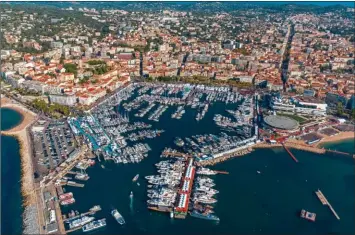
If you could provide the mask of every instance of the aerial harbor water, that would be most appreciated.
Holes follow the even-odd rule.
[[[75,195],[76,203],[66,209],[73,210],[86,211],[93,205],[99,204],[104,209],[96,214],[96,218],[107,218],[107,227],[92,233],[97,234],[224,234],[326,234],[330,232],[342,234],[354,234],[352,223],[355,219],[355,215],[352,209],[355,205],[354,176],[354,159],[337,155],[321,155],[293,150],[301,164],[295,164],[283,149],[264,149],[254,151],[248,155],[230,160],[215,166],[214,169],[229,171],[230,175],[218,175],[214,176],[216,188],[219,192],[217,205],[214,209],[220,219],[219,223],[190,217],[184,220],[172,219],[166,214],[147,210],[146,199],[146,180],[139,179],[140,186],[132,182],[132,178],[138,173],[143,176],[155,174],[155,168],[153,164],[159,161],[158,153],[150,153],[148,157],[139,164],[119,165],[109,162],[96,164],[92,169],[87,169],[90,179],[83,188],[66,187]],[[328,199],[341,217],[340,221],[336,220],[327,207],[322,206],[314,192],[319,188],[326,194]],[[299,219],[299,211],[301,207],[317,213],[317,223],[312,223]],[[117,208],[126,220],[126,224],[122,227],[109,215],[112,207]],[[129,196],[132,190],[134,194],[132,202]],[[81,234],[81,230],[72,234]]]
[[[21,122],[23,118],[21,114],[18,112],[12,109],[8,108],[1,108],[1,130],[4,131],[12,128],[16,126]]]
[[[325,143],[321,146],[323,147],[334,150],[345,152],[353,154],[355,154],[355,143],[354,139],[349,139],[340,141],[335,142]]]
[[[1,206],[2,221],[1,230],[1,234],[22,234],[22,213],[23,213],[20,181],[21,179],[21,170],[19,148],[19,144],[16,138],[9,136],[3,136],[2,134],[1,139]],[[21,114],[11,109],[5,108],[1,108],[1,130],[7,130],[17,125],[21,122],[22,118]]]
[[[228,234],[234,233],[243,234],[283,234],[287,233],[302,234],[336,233],[349,234],[355,233],[351,222],[355,219],[354,211],[348,208],[355,207],[354,175],[354,160],[349,157],[334,155],[328,153],[321,155],[295,150],[291,150],[300,162],[296,165],[282,148],[256,150],[246,155],[215,165],[211,169],[230,173],[210,176],[206,183],[215,187],[213,192],[218,192],[213,198],[199,197],[194,192],[193,199],[215,202],[213,210],[220,221],[206,220],[187,216],[185,220],[174,218],[168,214],[147,209],[147,200],[154,201],[147,198],[148,183],[145,177],[157,174],[157,163],[167,159],[162,159],[161,154],[167,148],[176,149],[176,145],[182,145],[182,140],[190,143],[189,136],[198,135],[200,140],[206,134],[215,134],[214,138],[223,139],[233,146],[234,139],[227,136],[215,137],[221,133],[230,130],[244,135],[237,135],[240,141],[248,140],[249,128],[238,130],[239,123],[243,123],[242,119],[237,123],[223,117],[230,113],[238,117],[237,112],[229,111],[241,106],[242,100],[238,100],[237,104],[231,103],[226,106],[221,102],[216,102],[208,106],[197,104],[196,97],[202,97],[197,93],[191,101],[191,107],[184,107],[185,112],[179,107],[172,108],[159,104],[148,103],[143,106],[135,94],[115,109],[120,115],[104,109],[94,111],[95,120],[91,116],[81,120],[71,120],[71,124],[79,132],[81,128],[85,128],[87,133],[96,134],[89,137],[94,148],[101,157],[94,166],[85,171],[90,177],[83,187],[64,187],[65,191],[74,193],[75,203],[62,207],[62,213],[67,214],[73,210],[81,212],[88,211],[94,205],[100,205],[102,210],[96,212],[95,219],[105,219],[82,229],[85,230],[95,226],[102,228],[90,232],[96,234]],[[135,128],[145,128],[141,121],[149,125],[152,130],[165,130],[158,135],[146,132],[142,135],[130,136],[128,142],[124,141],[120,134]],[[130,149],[117,156],[115,154],[115,144],[103,151],[96,146],[97,142],[107,141],[108,136],[115,138],[120,145]],[[336,220],[328,207],[323,206],[315,194],[316,189],[321,189],[341,217],[341,220]],[[156,103],[170,104],[164,91],[158,88],[153,91],[162,96],[140,96],[149,102],[154,98]],[[317,213],[317,224],[298,218],[301,208]],[[113,124],[112,117],[124,119],[136,124],[115,129],[109,127]],[[149,147],[131,148],[137,139],[142,139]],[[114,209],[118,210],[120,215],[110,216]],[[208,152],[224,146],[216,146],[212,149],[204,149]],[[73,231],[73,234],[80,234],[83,230]],[[217,99],[225,99],[220,95],[216,95]],[[184,182],[190,178],[187,173]],[[187,146],[184,151],[191,151]],[[131,110],[139,108],[136,113]],[[121,215],[125,220],[120,222]],[[194,105],[200,108],[194,110]],[[249,122],[243,124],[249,127]],[[199,153],[196,147],[193,151]],[[214,97],[210,93],[207,97]],[[159,177],[152,178],[159,181]],[[174,102],[180,102],[177,98]],[[178,154],[172,150],[172,154]],[[158,172],[162,173],[161,167]],[[171,201],[167,200],[166,205]]]

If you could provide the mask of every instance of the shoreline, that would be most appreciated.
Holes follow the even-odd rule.
[[[321,147],[320,145],[324,144],[325,143],[333,143],[340,142],[344,140],[353,139],[355,139],[355,132],[348,131],[346,132],[341,132],[338,134],[337,135],[324,137],[324,138],[314,145],[316,147]]]
[[[13,110],[21,114],[23,118],[21,122],[16,126],[12,128],[5,131],[1,131],[1,135],[10,136],[17,139],[19,146],[19,150],[21,165],[21,194],[23,198],[22,202],[23,210],[23,221],[23,234],[26,234],[26,230],[34,225],[32,225],[25,223],[31,218],[28,218],[27,213],[31,208],[36,207],[37,201],[34,178],[34,171],[33,167],[31,145],[28,133],[28,129],[36,119],[36,114],[29,110],[28,110],[20,104],[18,104],[7,98],[1,98],[1,108],[8,108]],[[38,211],[33,212],[31,209],[33,217],[37,217]]]

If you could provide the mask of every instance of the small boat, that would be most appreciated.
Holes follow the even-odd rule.
[[[106,226],[106,220],[105,218],[103,219],[91,222],[83,226],[82,229],[83,232],[89,232]]]
[[[140,186],[140,185],[137,181],[137,185]]]
[[[139,176],[139,174],[138,174],[131,180],[134,182],[136,182],[138,180]]]
[[[262,172],[258,171],[256,172],[259,174]]]
[[[132,197],[134,196],[132,191],[131,190],[130,197],[130,198],[134,198]]]
[[[316,213],[312,213],[307,211],[303,209],[301,211],[300,217],[310,221],[314,222],[316,218]]]
[[[117,210],[118,209],[115,209],[111,211],[111,214],[120,225],[126,224],[125,223],[125,221],[123,217]]]

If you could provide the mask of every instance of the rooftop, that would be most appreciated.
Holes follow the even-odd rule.
[[[265,116],[264,120],[266,124],[274,128],[286,130],[291,130],[295,129],[299,127],[299,123],[295,120],[291,118],[283,116],[271,115],[266,117]]]

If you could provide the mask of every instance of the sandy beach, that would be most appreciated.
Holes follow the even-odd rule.
[[[25,199],[25,205],[36,203],[34,191],[34,183],[33,174],[34,174],[32,161],[31,150],[30,146],[29,137],[27,133],[27,128],[32,124],[36,117],[36,114],[22,106],[22,105],[16,103],[7,98],[1,98],[1,108],[9,108],[14,110],[18,112],[23,116],[23,120],[20,124],[13,128],[5,131],[1,131],[1,134],[16,137],[20,143],[21,166],[22,170],[21,185],[21,190],[23,195]]]
[[[339,134],[332,136],[325,136],[324,138],[314,145],[315,146],[319,147],[319,145],[321,145],[323,143],[335,142],[347,139],[355,139],[355,132],[348,131],[350,132],[340,132]]]

